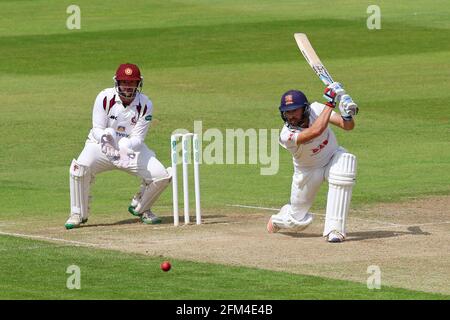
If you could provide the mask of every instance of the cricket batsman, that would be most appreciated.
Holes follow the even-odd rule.
[[[343,148],[339,146],[335,135],[328,124],[330,123],[345,130],[351,130],[355,127],[354,116],[358,113],[358,108],[349,95],[348,96],[340,83],[334,82],[325,88],[324,96],[328,102],[322,104],[317,102],[309,103],[305,94],[297,90],[291,90],[283,94],[279,108],[283,120],[285,124],[280,134],[279,143],[293,155],[294,172],[291,189],[290,203],[283,206],[278,214],[272,215],[267,225],[268,233],[274,233],[286,229],[301,231],[311,224],[313,220],[313,216],[309,211],[322,183],[327,180],[329,186],[327,200],[325,223],[323,234],[327,241],[335,243],[344,241],[346,234],[346,219],[349,209],[353,188],[356,178],[356,157]],[[340,113],[335,112],[337,106]]]
[[[132,199],[128,210],[132,215],[140,217],[141,221],[146,224],[156,224],[162,221],[151,210],[152,206],[171,181],[171,168],[165,168],[156,157],[154,152],[147,147],[144,141],[149,129],[152,118],[153,105],[150,99],[141,92],[143,84],[143,78],[137,65],[127,63],[119,66],[113,78],[116,86],[101,91],[96,98],[93,108],[92,126],[83,150],[77,159],[72,161],[70,168],[70,207],[71,213],[65,224],[66,229],[76,228],[87,221],[89,216],[90,188],[95,176],[99,173],[111,170],[117,169],[142,178],[142,183],[139,190]]]

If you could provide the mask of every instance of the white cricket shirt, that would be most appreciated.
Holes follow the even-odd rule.
[[[112,128],[116,134],[116,143],[122,138],[129,138],[128,146],[133,150],[137,150],[144,141],[149,128],[152,117],[153,106],[151,101],[145,94],[138,93],[133,101],[126,108],[122,103],[115,88],[107,88],[99,93],[95,101],[93,109],[93,126],[89,134],[89,139],[99,142],[106,128]]]
[[[338,144],[335,135],[328,125],[327,127],[321,135],[303,144],[298,145],[296,143],[298,134],[305,129],[293,129],[285,125],[280,134],[279,142],[281,146],[290,151],[293,156],[293,162],[295,170],[296,171],[303,168],[319,168],[324,166],[328,163],[338,147]],[[310,105],[310,125],[315,121],[326,106],[317,102],[315,102]]]

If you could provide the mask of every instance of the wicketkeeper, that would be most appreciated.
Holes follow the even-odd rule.
[[[87,222],[89,216],[90,188],[96,174],[115,169],[124,171],[142,178],[142,182],[139,192],[135,194],[128,209],[132,215],[140,217],[142,222],[148,224],[160,223],[162,221],[150,209],[171,180],[171,168],[165,168],[156,157],[154,152],[148,148],[144,142],[152,120],[152,103],[147,96],[142,93],[143,78],[138,67],[133,64],[121,64],[118,68],[114,77],[115,86],[101,91],[96,98],[93,109],[93,124],[84,147],[77,160],[73,160],[70,167],[70,194],[71,214],[64,226],[68,229],[78,227],[83,223]]]
[[[306,96],[300,91],[290,90],[282,96],[279,108],[283,120],[285,124],[280,134],[280,144],[293,155],[294,171],[291,189],[290,203],[283,206],[278,214],[272,215],[267,225],[267,229],[271,233],[284,229],[302,230],[312,223],[314,217],[309,211],[322,183],[327,180],[329,187],[328,192],[325,223],[323,235],[330,242],[342,242],[346,236],[345,224],[351,200],[352,191],[356,178],[356,157],[338,145],[335,135],[328,125],[330,123],[345,130],[351,130],[355,127],[354,118],[358,111],[358,107],[346,93],[341,84],[336,82],[329,85],[325,90],[324,96],[327,101],[324,105],[317,102],[309,103]],[[333,111],[338,106],[340,114]]]

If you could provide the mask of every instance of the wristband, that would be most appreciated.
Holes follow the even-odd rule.
[[[341,116],[344,121],[350,121],[354,118],[350,115],[346,115],[348,116]]]

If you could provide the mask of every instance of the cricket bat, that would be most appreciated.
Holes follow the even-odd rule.
[[[306,60],[309,64],[313,70],[324,84],[328,86],[330,84],[334,82],[334,81],[328,71],[323,64],[316,53],[305,33],[294,33],[294,37],[299,48]]]
[[[327,86],[335,81],[333,79],[319,58],[317,54],[313,48],[306,34],[302,33],[295,33],[294,37],[298,46],[304,57],[313,70],[324,84]],[[351,99],[351,104],[357,105],[352,101]],[[352,98],[348,96],[349,100]]]

